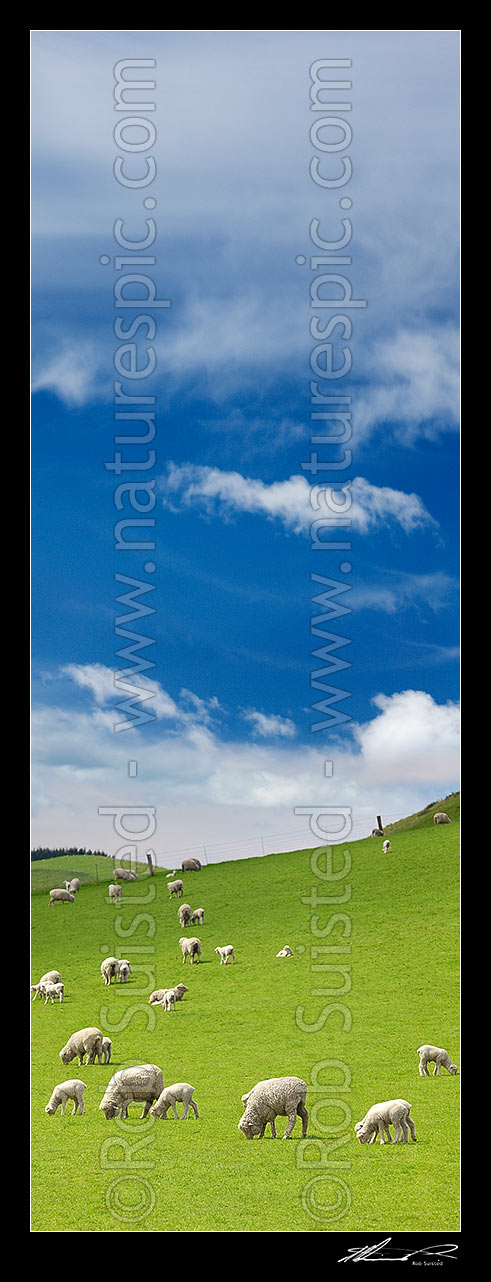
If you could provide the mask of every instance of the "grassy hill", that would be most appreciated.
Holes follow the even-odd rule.
[[[456,1230],[459,1225],[459,1077],[419,1078],[417,1047],[426,1040],[445,1047],[460,1065],[458,989],[459,823],[435,828],[429,814],[391,828],[392,853],[383,857],[381,838],[350,843],[351,869],[337,881],[323,882],[312,868],[310,850],[210,866],[184,876],[184,901],[205,908],[205,924],[197,930],[204,949],[200,966],[182,965],[178,941],[182,931],[163,875],[125,885],[120,909],[106,903],[104,884],[84,884],[73,905],[49,907],[44,896],[32,895],[32,983],[47,969],[60,969],[66,985],[65,1003],[45,1006],[39,999],[32,1006],[33,1080],[32,1123],[33,1184],[32,1231],[315,1231]],[[133,1104],[127,1122],[107,1122],[98,1106],[109,1077],[120,1067],[147,1062],[159,1064],[166,1082],[191,1081],[201,1116],[183,1121],[138,1121],[140,1109]],[[302,1146],[298,1121],[291,1142],[280,1140],[286,1123],[278,1119],[278,1137],[247,1142],[236,1126],[242,1113],[241,1096],[259,1079],[294,1074],[308,1082],[309,1134]],[[411,1102],[418,1143],[360,1146],[352,1128],[374,1102],[400,1096]],[[113,1039],[113,1060],[108,1066],[62,1066],[57,1054],[72,1031],[94,1024]],[[87,1083],[85,1116],[48,1116],[43,1112],[54,1085],[73,1075]],[[100,973],[100,961],[109,954],[130,958],[135,977],[126,985],[105,989]],[[190,989],[174,1014],[147,1006],[150,990],[183,980]],[[221,966],[213,948],[231,942],[236,948],[237,965]],[[312,906],[312,886],[320,896],[340,896],[339,904]],[[333,868],[342,870],[346,847],[335,847]],[[295,954],[278,960],[275,953],[288,942]],[[327,1015],[329,1004],[344,1008]]]
[[[113,880],[115,861],[112,857],[99,857],[95,855],[78,855],[74,854],[33,861],[31,865],[31,888],[33,892],[48,891],[57,886],[63,887],[64,880],[70,880],[74,877],[78,877],[83,884],[104,882],[108,883]],[[148,875],[148,865],[146,861],[132,869],[143,876]]]

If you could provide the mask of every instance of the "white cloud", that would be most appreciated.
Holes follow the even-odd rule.
[[[422,435],[434,439],[441,431],[457,430],[459,425],[459,338],[457,330],[451,326],[434,326],[429,331],[402,329],[392,337],[374,344],[368,352],[365,368],[376,372],[376,378],[358,392],[356,404],[356,426],[362,436],[375,428],[390,421],[396,436],[407,444]]]
[[[391,614],[415,606],[426,605],[436,614],[448,605],[458,586],[455,580],[444,572],[439,571],[426,574],[397,573],[391,574],[386,571],[381,571],[377,582],[364,584],[353,588],[350,597],[350,607],[357,610],[364,609]]]
[[[43,359],[38,356],[32,380],[32,392],[45,390],[53,392],[68,405],[78,407],[86,403],[94,396],[99,370],[99,360],[96,349],[93,344],[83,341],[77,342],[61,343],[54,354]]]
[[[287,480],[267,484],[260,480],[245,477],[237,472],[226,472],[216,468],[191,464],[177,465],[170,462],[167,473],[159,482],[165,505],[177,510],[173,504],[173,496],[179,497],[179,507],[188,506],[209,514],[217,511],[223,518],[239,512],[263,515],[272,520],[280,520],[286,529],[298,534],[308,531],[315,519],[326,516],[334,517],[336,498],[334,494],[332,511],[327,509],[321,494],[319,507],[316,511],[311,504],[312,487],[304,476],[292,476]],[[373,485],[364,478],[358,477],[351,484],[352,505],[345,515],[354,527],[364,534],[376,527],[397,523],[408,533],[418,528],[436,524],[418,495]]]
[[[278,715],[266,715],[255,709],[249,709],[244,711],[242,715],[244,720],[250,723],[256,736],[262,738],[273,738],[277,737],[288,738],[294,738],[296,734],[296,728],[291,719],[282,717]]]

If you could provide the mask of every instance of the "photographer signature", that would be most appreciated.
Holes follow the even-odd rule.
[[[455,1258],[454,1254],[458,1249],[456,1244],[448,1243],[442,1243],[420,1248],[414,1251],[408,1251],[407,1248],[393,1246],[386,1250],[392,1239],[389,1237],[378,1244],[372,1246],[368,1245],[361,1248],[349,1248],[349,1254],[340,1258],[339,1262],[358,1261],[387,1260],[404,1262],[419,1256],[440,1256],[446,1258]]]

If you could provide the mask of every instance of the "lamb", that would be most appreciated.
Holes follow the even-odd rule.
[[[110,883],[108,886],[108,892],[109,900],[115,903],[122,898],[122,888],[118,884]]]
[[[183,884],[182,880],[176,880],[168,883],[168,887],[170,894],[171,899],[174,895],[181,897],[183,893]]]
[[[452,822],[447,814],[443,812],[439,812],[434,815],[434,825],[447,824]]]
[[[293,952],[289,946],[285,945],[283,949],[279,951],[276,955],[276,957],[281,957],[292,956]]]
[[[307,1135],[308,1115],[305,1105],[307,1085],[303,1080],[297,1077],[270,1078],[259,1082],[246,1094],[241,1097],[246,1110],[237,1126],[249,1140],[258,1134],[261,1139],[269,1122],[272,1137],[276,1139],[275,1120],[277,1116],[288,1116],[288,1122],[283,1139],[290,1139],[298,1114],[302,1120],[302,1139]]]
[[[135,1101],[144,1101],[144,1107],[140,1118],[146,1118],[150,1108],[160,1096],[164,1088],[164,1082],[162,1070],[158,1066],[151,1064],[147,1064],[115,1072],[109,1083],[99,1106],[107,1120],[117,1117],[119,1113],[123,1121],[128,1115],[128,1105]]]
[[[85,1054],[87,1054],[87,1064],[94,1063],[97,1054],[99,1065],[102,1060],[102,1045],[103,1035],[100,1030],[95,1027],[88,1027],[74,1033],[59,1053],[60,1058],[64,1064],[69,1064],[77,1055],[79,1066],[83,1064]]]
[[[183,964],[185,963],[187,955],[189,958],[192,965],[196,959],[198,965],[201,953],[201,941],[195,937],[180,937],[179,943],[183,957]]]
[[[197,923],[204,924],[204,908],[197,908],[192,914],[190,919],[192,924]]]
[[[114,879],[116,883],[120,880],[123,881],[136,881],[137,877],[135,873],[129,870],[120,868],[114,868]]]
[[[160,989],[158,990],[154,990],[149,999],[149,1004],[161,1004],[169,989]],[[176,1001],[181,1001],[185,993],[189,991],[187,987],[184,984],[180,983],[171,990],[175,993]]]
[[[189,923],[191,919],[192,910],[190,904],[182,904],[178,910],[178,914],[179,920],[181,927],[185,927]]]
[[[200,871],[202,866],[200,860],[196,858],[190,858],[183,861],[181,866],[183,872],[188,871]]]
[[[390,853],[392,849],[391,845],[390,840],[385,840],[383,844],[382,850],[384,854]]]
[[[44,997],[45,993],[45,984],[41,981],[35,985],[31,985],[30,991],[34,994],[33,1001],[35,1001],[38,996]]]
[[[72,1112],[72,1116],[78,1112],[81,1116],[84,1112],[84,1090],[87,1089],[85,1084],[79,1079],[70,1079],[55,1086],[49,1101],[45,1108],[45,1112],[50,1115],[55,1114],[61,1103],[61,1114],[64,1115],[67,1100],[74,1100],[74,1105]]]
[[[55,984],[51,981],[45,981],[42,987],[43,990],[41,995],[45,997],[45,1004],[50,1000],[52,1005],[54,1003],[55,997],[59,997],[60,1004],[64,999],[64,983],[59,983]]]
[[[112,977],[114,979],[114,984],[116,984],[116,980],[120,969],[120,963],[116,957],[107,957],[101,964],[100,969],[105,985],[110,985]]]
[[[106,1036],[102,1038],[102,1045],[103,1063],[105,1064],[109,1063],[111,1059],[112,1049],[112,1041]]]
[[[81,882],[79,878],[75,877],[71,881],[67,887],[70,892],[75,895],[80,889],[81,885]]]
[[[165,990],[162,990],[163,995],[159,1003],[165,1011],[170,1011],[172,1007],[175,1011],[176,1002],[182,1000],[183,994],[189,990],[183,985],[178,985],[177,987]]]
[[[155,1105],[151,1108],[150,1112],[154,1117],[166,1119],[169,1106],[173,1111],[175,1119],[179,1121],[176,1106],[176,1102],[181,1102],[185,1105],[180,1121],[185,1119],[191,1106],[196,1118],[200,1117],[197,1105],[192,1096],[194,1092],[194,1088],[191,1084],[181,1082],[170,1085],[162,1091]]]
[[[376,1104],[370,1108],[363,1119],[355,1124],[355,1133],[361,1144],[376,1142],[377,1133],[380,1133],[380,1142],[384,1145],[384,1131],[389,1143],[391,1140],[389,1126],[393,1125],[395,1129],[394,1137],[391,1143],[397,1143],[402,1133],[404,1143],[408,1143],[408,1126],[411,1131],[412,1139],[416,1142],[415,1126],[410,1116],[411,1104],[401,1098]]]
[[[229,945],[221,947],[216,947],[214,952],[220,956],[220,965],[224,964],[228,964],[229,959],[231,959],[233,964],[235,963],[235,955],[233,946]]]
[[[62,888],[55,888],[50,891],[49,898],[49,906],[53,906],[55,902],[74,902],[74,895],[67,890]]]
[[[382,830],[378,827],[377,827],[373,829],[372,828],[371,837],[380,837],[384,835]]]
[[[429,1075],[427,1064],[434,1061],[435,1066],[433,1071],[433,1075],[441,1075],[441,1067],[443,1067],[448,1071],[450,1075],[456,1075],[458,1071],[457,1066],[452,1062],[448,1053],[445,1049],[426,1044],[419,1047],[417,1052],[420,1057],[419,1070],[420,1076]]]
[[[61,975],[57,970],[53,970],[44,974],[36,985],[32,985],[30,991],[34,993],[33,1001],[35,1001],[38,996],[44,996],[44,987],[46,983],[50,982],[54,984],[62,984],[62,979]]]
[[[127,959],[121,959],[119,962],[119,982],[126,983],[129,975],[133,977],[133,972],[130,964]]]

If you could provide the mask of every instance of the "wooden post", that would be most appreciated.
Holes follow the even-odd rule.
[[[383,828],[381,817],[382,816],[377,816],[377,825],[383,834],[384,829]]]
[[[149,875],[154,877],[154,868],[152,859],[152,855],[155,853],[150,849],[146,851],[146,856],[148,864],[149,870]]]

